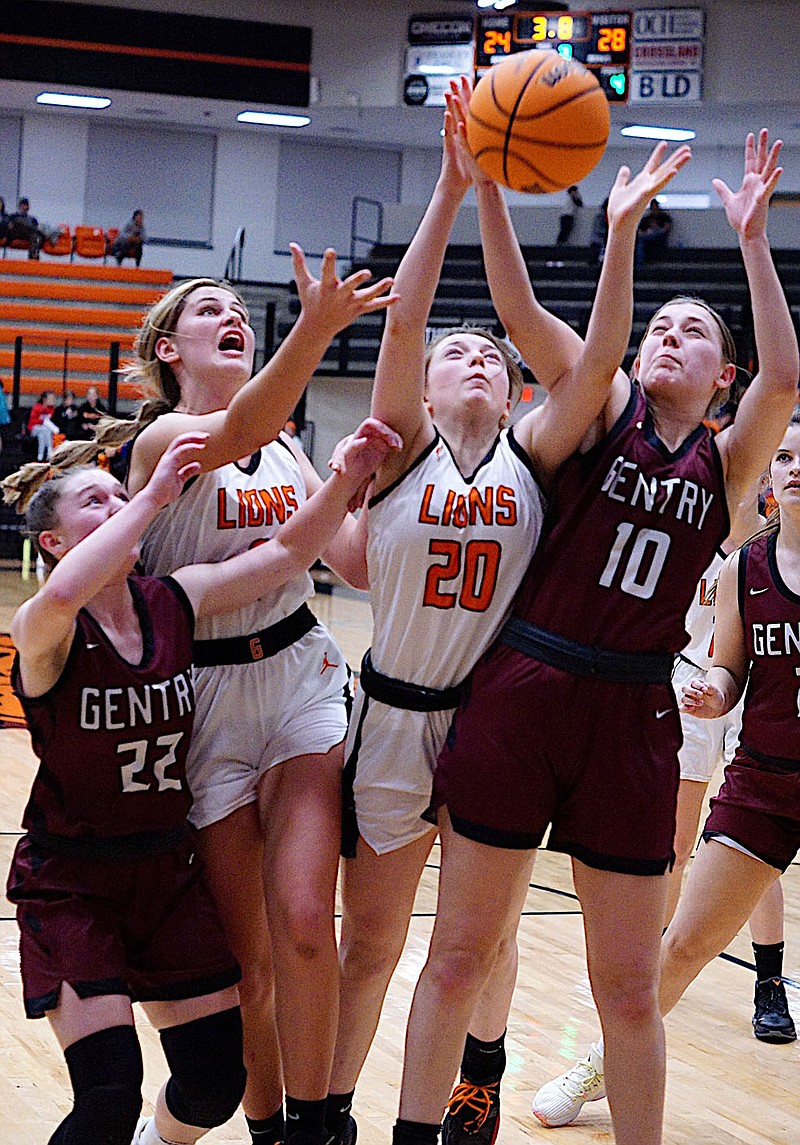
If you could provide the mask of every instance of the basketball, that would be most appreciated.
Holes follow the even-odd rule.
[[[595,76],[579,62],[565,58],[552,50],[533,50],[509,56],[480,79],[471,97],[466,125],[468,146],[480,167],[493,179],[514,190],[531,193],[547,193],[562,190],[584,178],[602,158],[610,130],[609,104]]]

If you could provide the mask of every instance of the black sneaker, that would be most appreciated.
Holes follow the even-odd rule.
[[[455,1088],[449,1101],[442,1128],[442,1145],[494,1145],[500,1126],[500,1081],[487,1086],[477,1086],[464,1079]]]
[[[794,1023],[790,1014],[783,981],[779,979],[771,979],[761,982],[757,982],[755,992],[755,1010],[752,1020],[755,1037],[760,1041],[776,1044],[791,1042],[797,1038]]]
[[[330,1135],[327,1140],[326,1145],[356,1145],[358,1131],[357,1130],[357,1124],[353,1116],[349,1115],[341,1133]]]

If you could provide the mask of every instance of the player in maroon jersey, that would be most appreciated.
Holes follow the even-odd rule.
[[[714,658],[707,677],[694,679],[682,687],[681,706],[699,718],[714,718],[731,710],[747,688],[739,744],[703,829],[704,845],[699,847],[675,916],[663,939],[659,1000],[662,1013],[668,1013],[700,970],[731,942],[764,892],[794,860],[800,847],[800,752],[797,727],[800,662],[800,409],[795,412],[770,466],[773,495],[780,509],[764,530],[725,561],[717,588]]]
[[[747,139],[743,185],[735,193],[719,180],[714,182],[740,244],[751,292],[760,367],[732,425],[714,440],[702,421],[735,376],[733,345],[723,324],[707,305],[686,299],[665,304],[650,323],[636,359],[634,384],[618,370],[607,405],[579,452],[564,466],[554,488],[549,532],[533,559],[514,614],[473,675],[472,691],[456,714],[434,781],[443,849],[439,904],[428,960],[419,981],[411,1011],[396,1145],[433,1141],[472,1008],[527,886],[527,870],[548,825],[552,823],[550,846],[569,853],[583,912],[592,986],[609,1048],[606,1077],[618,1145],[658,1145],[663,1117],[664,1038],[657,1002],[659,948],[673,840],[681,722],[669,680],[673,656],[685,643],[683,620],[696,583],[729,527],[729,511],[761,473],[782,434],[794,400],[800,362],[791,317],[773,265],[765,230],[769,199],[779,177],[778,152],[764,133]],[[553,381],[575,364],[583,344],[576,334],[537,304],[500,189],[476,169],[475,178],[488,279],[498,315],[535,375]],[[629,175],[622,169],[609,202],[610,238],[626,249],[626,271],[607,280],[628,315],[632,307],[633,237],[613,206]]]
[[[51,571],[43,587],[15,614],[11,634],[18,651],[12,677],[27,717],[39,765],[9,877],[8,897],[17,904],[26,1014],[48,1017],[66,1057],[75,1097],[73,1110],[50,1139],[59,1145],[130,1145],[132,1134],[140,1145],[194,1141],[232,1116],[244,1092],[242,1028],[236,985],[241,975],[205,885],[186,818],[191,802],[185,766],[193,719],[192,648],[194,618],[237,608],[311,564],[343,520],[350,498],[400,438],[379,423],[369,419],[334,457],[334,475],[268,543],[220,564],[187,566],[166,579],[130,575],[142,531],[199,471],[207,434],[183,434],[168,447],[145,486],[131,500],[114,477],[100,468],[29,465],[3,482],[5,497],[26,512],[29,530]],[[160,1034],[172,1075],[159,1094],[154,1118],[136,1126],[141,1106],[142,1059],[133,1024],[131,1000],[139,1000]]]

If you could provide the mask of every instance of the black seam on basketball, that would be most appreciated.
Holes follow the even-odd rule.
[[[503,176],[508,182],[507,157],[509,142],[516,116],[517,109],[528,87],[543,65],[547,60],[547,53],[543,53],[542,61],[531,71],[521,89],[510,113],[506,113],[500,105],[495,95],[494,74],[490,73],[492,77],[491,82],[491,93],[493,101],[499,112],[508,115],[508,125],[506,132],[503,149]]]
[[[514,114],[514,121],[519,122],[528,122],[545,117],[588,95],[594,95],[598,89],[593,84],[591,87],[571,95],[562,100],[561,102],[552,104],[542,111],[533,114],[519,115]]]

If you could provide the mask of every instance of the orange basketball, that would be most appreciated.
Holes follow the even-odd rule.
[[[532,193],[552,193],[579,182],[596,166],[604,152],[610,129],[609,104],[595,76],[579,62],[564,58],[553,50],[533,50],[509,56],[480,79],[472,95],[467,122],[467,139],[471,151],[481,168],[497,181],[514,190]]]

